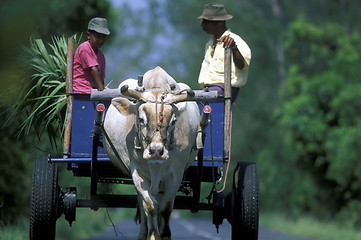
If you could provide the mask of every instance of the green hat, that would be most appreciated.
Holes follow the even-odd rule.
[[[97,32],[105,35],[109,35],[110,33],[109,29],[108,28],[108,23],[106,19],[105,18],[101,18],[97,17],[90,20],[88,26],[88,30],[93,30]]]
[[[227,14],[226,10],[223,5],[219,4],[206,4],[204,7],[202,15],[197,18],[199,19],[203,19],[211,21],[225,21],[230,19],[234,16]]]

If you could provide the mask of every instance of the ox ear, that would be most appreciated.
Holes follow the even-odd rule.
[[[120,113],[128,115],[132,113],[132,106],[136,105],[130,101],[129,100],[125,98],[117,97],[118,98],[113,98],[111,102],[112,104]]]

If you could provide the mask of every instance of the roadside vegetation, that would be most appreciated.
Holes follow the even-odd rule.
[[[119,220],[126,217],[125,212],[119,211],[115,209],[99,209],[98,211],[94,211],[89,209],[77,209],[77,213],[76,220],[70,227],[67,221],[62,216],[57,222],[57,227],[56,240],[77,240],[88,237],[112,227],[112,222],[116,223]],[[29,240],[29,220],[27,217],[23,217],[12,224],[0,223],[0,240]]]
[[[361,240],[361,231],[353,226],[348,225],[340,222],[330,220],[328,221],[321,221],[309,216],[302,216],[295,218],[290,218],[287,214],[273,213],[265,213],[261,214],[260,225],[267,228],[292,235],[302,236],[317,240]]]
[[[292,235],[308,237],[317,240],[361,240],[361,231],[351,226],[333,221],[321,221],[311,217],[305,216],[295,218],[291,218],[279,213],[262,213],[260,219],[260,226],[284,233]],[[57,240],[77,240],[88,237],[112,227],[112,220],[115,224],[119,220],[133,216],[135,212],[132,210],[111,210],[101,209],[97,212],[87,209],[82,209],[77,211],[77,221],[74,222],[72,227],[62,218],[57,221]],[[0,224],[0,240],[27,240],[29,223],[27,218],[22,218],[15,224],[8,225],[6,224]],[[181,216],[186,218],[195,216],[210,218],[211,212],[201,212],[197,214],[193,214],[182,211]]]

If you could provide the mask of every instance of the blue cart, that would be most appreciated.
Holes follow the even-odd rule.
[[[137,195],[102,194],[98,193],[98,183],[119,184],[133,184],[132,179],[121,172],[113,165],[103,149],[103,137],[101,133],[101,120],[106,111],[112,97],[120,93],[116,90],[104,90],[110,94],[103,98],[88,94],[79,94],[73,93],[67,94],[68,102],[68,120],[65,135],[63,158],[57,158],[50,155],[36,160],[34,165],[31,201],[30,226],[30,240],[37,240],[45,239],[50,240],[55,239],[56,220],[63,214],[70,225],[76,218],[76,208],[90,208],[94,210],[105,207],[120,208],[136,208]],[[230,103],[227,97],[215,97],[214,93],[199,91],[198,105],[202,116],[201,124],[203,148],[199,149],[198,155],[189,168],[185,171],[183,180],[174,204],[174,209],[188,209],[192,212],[203,210],[213,211],[213,222],[217,228],[226,218],[232,225],[232,239],[256,240],[258,236],[258,217],[259,213],[258,176],[256,164],[251,162],[238,162],[233,174],[228,174],[230,138]],[[66,164],[68,169],[77,177],[90,177],[90,197],[86,199],[77,197],[77,187],[59,187],[57,164]],[[212,183],[206,202],[202,202],[200,198],[202,182]],[[216,185],[222,181],[226,181],[228,175],[228,182],[232,182],[232,189],[227,192],[223,189],[217,192]],[[226,166],[224,171],[222,166]]]

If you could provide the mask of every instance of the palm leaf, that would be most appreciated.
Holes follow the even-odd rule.
[[[67,48],[67,38],[61,37],[53,36],[51,42],[46,44],[42,39],[30,39],[30,46],[23,48],[22,60],[27,67],[28,77],[23,80],[23,91],[20,91],[19,97],[14,107],[5,124],[12,124],[16,119],[21,119],[18,127],[17,136],[36,136],[40,138],[45,134],[48,135],[50,142],[55,143],[58,138],[63,136],[65,117],[66,98],[65,91],[66,62]],[[78,46],[82,35],[74,35],[76,42]]]

